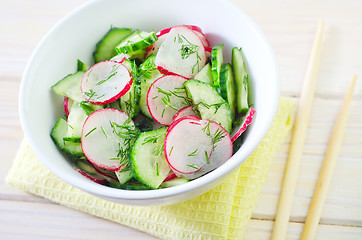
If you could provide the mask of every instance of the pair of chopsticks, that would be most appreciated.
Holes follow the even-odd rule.
[[[302,91],[295,122],[288,160],[285,171],[280,198],[271,240],[281,240],[286,239],[287,228],[296,186],[300,163],[301,158],[312,105],[318,76],[322,38],[324,26],[324,22],[320,20],[311,55],[305,80]],[[349,88],[345,96],[329,142],[318,180],[316,186],[302,234],[302,239],[313,239],[318,225],[329,186],[332,177],[342,141],[347,120],[356,80],[356,76],[354,74]]]

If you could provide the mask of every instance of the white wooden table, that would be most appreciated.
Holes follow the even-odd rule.
[[[305,74],[318,20],[323,17],[326,26],[319,80],[300,171],[288,232],[288,239],[299,239],[303,225],[330,133],[344,93],[353,74],[359,75],[349,121],[339,159],[317,233],[317,239],[362,239],[362,55],[362,2],[358,0],[314,0],[243,1],[231,0],[252,17],[260,26],[272,44],[279,62],[281,74],[281,94],[298,100]],[[18,114],[18,92],[22,74],[29,57],[40,40],[52,26],[68,13],[87,0],[0,0],[0,146],[1,158],[0,179],[0,239],[129,239],[153,239],[153,237],[141,232],[58,205],[46,200],[6,186],[5,179],[23,135]],[[287,140],[273,164],[245,235],[245,239],[266,239],[270,237],[289,145]]]

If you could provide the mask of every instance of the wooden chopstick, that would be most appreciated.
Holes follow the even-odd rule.
[[[286,239],[287,228],[296,186],[302,152],[309,120],[312,104],[314,97],[315,88],[318,75],[322,39],[324,27],[324,21],[321,20],[319,23],[312,51],[310,58],[307,72],[301,95],[295,122],[292,139],[290,147],[289,155],[284,175],[281,192],[272,235],[272,240],[282,240]]]
[[[326,152],[325,157],[315,189],[313,197],[310,206],[307,217],[304,227],[301,239],[304,240],[310,240],[314,239],[314,238],[323,208],[328,189],[330,184],[333,173],[335,168],[337,157],[338,157],[344,134],[354,90],[355,85],[357,76],[355,74],[352,79],[348,90],[345,96],[331,136],[329,142]]]

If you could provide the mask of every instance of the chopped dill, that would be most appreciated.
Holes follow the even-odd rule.
[[[196,152],[199,150],[197,148],[195,151],[187,155],[190,156],[196,156]]]
[[[93,129],[88,132],[85,136],[86,137],[94,131],[96,130],[96,127],[93,128]]]

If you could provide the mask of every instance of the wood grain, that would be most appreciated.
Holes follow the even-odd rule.
[[[299,239],[301,234],[310,201],[333,125],[337,115],[340,104],[349,82],[342,80],[354,73],[362,77],[362,2],[358,0],[320,0],[316,1],[304,0],[277,0],[273,1],[261,0],[252,1],[240,0],[232,0],[232,2],[252,17],[262,29],[274,48],[280,66],[281,80],[281,94],[299,100],[300,93],[306,70],[315,32],[315,24],[321,18],[325,19],[326,36],[328,40],[323,47],[320,73],[305,144],[288,230],[287,239]],[[99,239],[105,236],[110,239],[154,239],[147,234],[55,204],[43,199],[6,186],[5,178],[23,136],[17,109],[19,85],[26,63],[34,49],[45,33],[64,16],[87,0],[31,0],[2,0],[0,4],[0,144],[2,166],[0,170],[0,239]],[[360,80],[357,84],[344,140],[321,218],[321,227],[318,229],[316,239],[361,239],[362,233],[362,158],[362,85]],[[245,239],[268,239],[271,234],[284,169],[289,145],[287,141],[274,161],[253,213],[252,219],[246,232]]]

